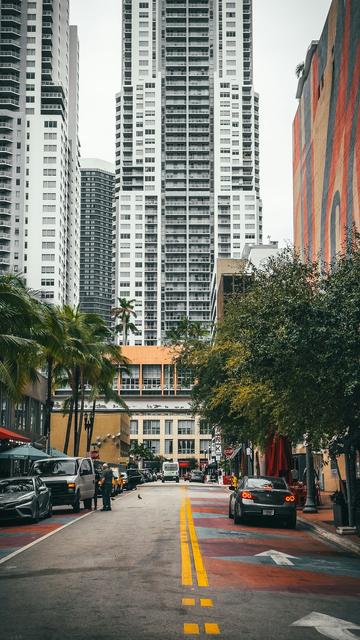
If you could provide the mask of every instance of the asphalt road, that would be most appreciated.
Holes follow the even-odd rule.
[[[90,640],[94,639],[141,640],[178,640],[184,638],[207,638],[213,635],[230,640],[315,640],[325,636],[341,640],[360,638],[360,557],[354,557],[319,540],[306,530],[289,531],[277,526],[247,524],[237,527],[227,516],[228,490],[214,486],[158,484],[140,487],[141,501],[137,491],[126,494],[112,503],[114,511],[93,513],[58,531],[0,565],[1,637],[7,640]],[[305,617],[305,621],[299,627],[292,624]],[[329,619],[323,616],[344,620],[346,624]]]

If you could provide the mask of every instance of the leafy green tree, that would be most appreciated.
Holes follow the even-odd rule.
[[[142,443],[133,442],[130,449],[130,456],[132,456],[137,461],[141,459],[143,460],[147,460],[151,461],[155,459],[153,452],[149,449]]]
[[[353,526],[356,498],[356,451],[360,452],[360,286],[360,234],[353,229],[348,231],[346,243],[341,254],[338,255],[324,277],[322,298],[325,320],[322,329],[324,343],[322,355],[323,371],[321,390],[326,397],[326,418],[332,429],[331,451],[336,454],[344,453],[346,466],[346,478],[349,519],[349,524]]]

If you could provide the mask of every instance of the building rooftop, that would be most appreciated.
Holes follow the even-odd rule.
[[[110,173],[115,174],[115,166],[114,164],[104,160],[96,158],[80,158],[80,165],[81,169],[96,170],[101,170]]]

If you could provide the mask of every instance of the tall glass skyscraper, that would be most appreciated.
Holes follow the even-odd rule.
[[[112,289],[112,235],[114,180],[114,165],[99,159],[81,158],[81,207],[80,262],[80,306],[82,311],[99,314],[110,327],[111,321]]]
[[[79,52],[77,28],[69,25],[69,0],[11,0],[11,2],[0,1],[0,273],[14,271],[22,274],[28,286],[37,291],[40,298],[56,304],[78,304],[79,293],[80,174],[78,132],[78,72]]]
[[[117,296],[135,298],[139,335],[132,337],[133,342],[143,344],[160,344],[167,332],[185,316],[194,321],[210,324],[210,287],[215,258],[240,257],[244,244],[261,242],[262,234],[259,184],[258,96],[253,90],[252,67],[252,0],[123,0],[123,68],[121,90],[116,99],[116,252],[115,292]]]

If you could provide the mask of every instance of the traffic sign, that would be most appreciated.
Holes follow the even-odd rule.
[[[224,453],[225,457],[229,458],[234,453],[234,449],[232,448],[226,448],[224,451]]]

